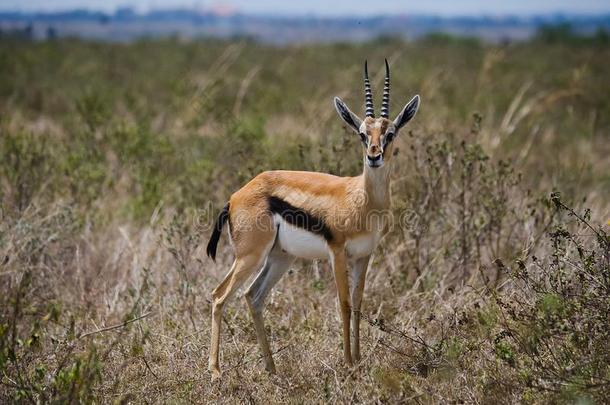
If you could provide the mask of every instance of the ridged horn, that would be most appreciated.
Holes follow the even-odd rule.
[[[386,74],[385,77],[383,95],[381,111],[381,117],[385,118],[389,118],[389,110],[390,88],[390,72],[389,65],[387,59],[385,59]]]
[[[368,67],[367,62],[365,59],[364,74],[365,96],[365,113],[366,117],[370,117],[375,118],[372,93],[368,73]]]

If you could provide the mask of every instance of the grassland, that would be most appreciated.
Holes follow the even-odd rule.
[[[610,217],[610,79],[607,73],[610,48],[605,44],[533,42],[500,46],[432,36],[411,44],[387,38],[370,43],[271,47],[249,42],[157,40],[122,44],[89,43],[72,40],[37,43],[2,40],[0,50],[0,400],[28,402],[274,402],[297,403],[343,402],[488,403],[604,402],[610,395],[610,259],[607,221]],[[355,111],[362,112],[362,60],[369,59],[374,90],[382,88],[384,56],[392,63],[392,114],[416,92],[423,96],[419,114],[400,138],[392,184],[394,212],[399,219],[374,256],[363,305],[363,362],[347,370],[341,360],[340,323],[332,277],[326,263],[297,262],[268,300],[266,321],[279,373],[271,377],[263,369],[245,301],[235,298],[227,308],[223,333],[223,380],[212,385],[207,369],[211,291],[227,272],[232,256],[224,237],[216,265],[204,255],[210,222],[232,192],[261,170],[283,168],[356,175],[361,171],[360,141],[341,124],[332,106],[332,97],[339,94]]]

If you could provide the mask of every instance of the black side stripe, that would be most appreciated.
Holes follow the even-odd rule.
[[[296,207],[278,197],[270,196],[268,199],[270,213],[278,214],[287,222],[297,227],[301,228],[318,235],[322,236],[326,241],[330,242],[333,238],[332,234],[329,228],[326,224],[323,219],[311,214],[304,210]]]

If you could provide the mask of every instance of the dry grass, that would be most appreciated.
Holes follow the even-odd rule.
[[[281,49],[230,43],[179,43],[168,41],[118,45],[61,42],[54,44],[2,44],[2,52],[17,55],[4,69],[15,74],[13,82],[1,81],[2,131],[0,257],[0,400],[30,402],[256,402],[316,403],[325,402],[504,403],[590,400],[602,402],[610,393],[610,358],[604,342],[608,321],[590,314],[608,307],[608,243],[601,237],[609,214],[608,103],[603,89],[608,48],[525,45],[498,49],[468,43],[311,46]],[[409,89],[419,89],[424,105],[413,126],[398,140],[400,151],[392,184],[394,213],[401,219],[375,253],[365,292],[362,329],[363,361],[351,370],[344,367],[334,282],[327,263],[297,262],[268,298],[266,320],[279,375],[266,374],[244,299],[232,299],[226,309],[223,326],[222,381],[212,384],[207,369],[211,292],[227,272],[233,255],[224,236],[216,265],[205,256],[210,214],[246,179],[264,168],[297,168],[354,175],[360,168],[358,139],[343,131],[329,104],[336,92],[357,105],[362,53],[391,55],[395,64],[395,108]],[[582,221],[549,195],[559,187]],[[557,332],[552,338],[535,329],[538,324]],[[548,62],[558,55],[566,62],[560,67]],[[33,62],[47,59],[46,74]]]

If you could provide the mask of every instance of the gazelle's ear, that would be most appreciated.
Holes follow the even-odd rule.
[[[339,97],[335,97],[334,100],[335,107],[339,115],[345,123],[347,123],[354,131],[359,132],[362,121],[359,117],[354,114]]]
[[[393,123],[397,131],[402,127],[414,117],[418,109],[420,101],[419,95],[415,95],[405,106],[395,119]]]

